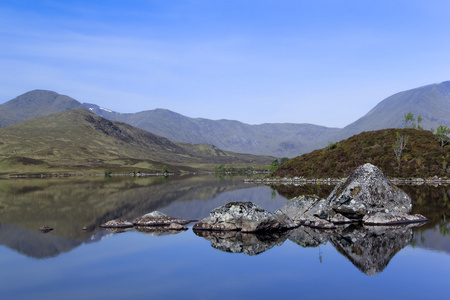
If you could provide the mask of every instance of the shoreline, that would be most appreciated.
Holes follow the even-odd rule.
[[[293,178],[248,178],[244,179],[244,182],[249,183],[277,184],[301,184],[316,184],[335,185],[340,183],[346,180],[348,178],[305,178],[295,177]],[[435,185],[450,184],[450,179],[445,179],[436,176],[427,179],[419,178],[408,179],[396,178],[389,178],[393,184],[407,184],[420,185],[424,184]]]

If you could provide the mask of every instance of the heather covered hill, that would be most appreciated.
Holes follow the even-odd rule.
[[[387,129],[375,131],[364,132],[319,150],[293,158],[281,166],[272,176],[279,177],[289,177],[324,178],[338,178],[347,177],[359,166],[365,163],[370,163],[380,168],[387,176],[404,178],[415,177],[427,178],[432,176],[449,177],[450,171],[448,167],[450,163],[450,146],[441,147],[437,138],[434,134],[427,130],[405,129]],[[408,141],[400,160],[400,168],[394,152],[393,146],[397,139],[397,133],[408,137]]]
[[[237,167],[269,165],[274,158],[223,151],[206,155],[195,149],[204,147],[204,145],[193,145],[185,146],[174,143],[165,138],[120,122],[116,122],[105,119],[85,110],[70,110],[64,112],[26,121],[14,126],[0,128],[0,172],[41,172],[64,171],[71,172],[75,171],[94,170],[101,171],[107,168],[113,171],[127,171],[132,172],[138,169],[142,171],[161,171],[163,166],[167,166],[170,171],[180,171],[213,170],[216,164],[230,164]]]

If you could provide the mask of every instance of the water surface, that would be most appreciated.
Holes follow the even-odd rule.
[[[414,213],[422,213],[431,220],[421,227],[377,228],[350,227],[331,232],[300,228],[283,234],[259,235],[236,233],[193,233],[191,224],[188,231],[165,233],[143,233],[133,229],[123,233],[113,233],[99,228],[99,224],[118,217],[131,220],[155,209],[175,217],[190,219],[200,219],[208,215],[212,209],[232,201],[251,201],[270,211],[278,209],[291,197],[298,194],[316,194],[324,198],[332,186],[273,187],[244,184],[242,177],[217,178],[213,176],[174,176],[167,179],[158,177],[138,178],[75,178],[0,180],[0,298],[5,299],[127,299],[134,297],[201,299],[237,299],[287,297],[311,299],[351,299],[408,298],[412,299],[447,297],[450,280],[450,205],[448,201],[449,187],[423,187],[400,186],[414,199]],[[42,224],[56,228],[49,233],[43,235],[38,229]]]

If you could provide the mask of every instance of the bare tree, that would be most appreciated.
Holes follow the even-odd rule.
[[[401,163],[401,159],[402,153],[406,146],[409,138],[409,136],[405,135],[400,135],[400,133],[398,131],[396,134],[396,141],[393,145],[394,152],[398,163],[398,169],[400,170]]]

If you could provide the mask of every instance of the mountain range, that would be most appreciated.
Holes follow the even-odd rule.
[[[170,171],[178,172],[182,171],[213,170],[214,166],[222,164],[232,164],[239,167],[268,165],[275,158],[271,157],[248,154],[240,154],[221,150],[209,144],[184,144],[172,142],[165,138],[120,122],[108,120],[84,109],[70,109],[65,111],[21,122],[16,125],[0,128],[0,171],[10,173],[32,172],[36,173],[57,171],[78,172],[97,170],[101,173],[106,169],[111,169],[115,174],[119,171],[132,172],[136,170],[161,172],[164,166]]]
[[[450,126],[450,80],[441,83],[433,84],[397,93],[383,100],[365,115],[343,128],[333,128],[310,124],[278,123],[251,125],[231,120],[213,120],[202,118],[192,118],[164,109],[157,109],[133,113],[121,113],[102,108],[95,104],[83,103],[69,97],[51,91],[41,90],[36,90],[28,92],[0,105],[0,127],[10,126],[31,119],[73,109],[86,109],[108,120],[123,122],[152,133],[166,138],[173,142],[196,144],[203,143],[211,144],[220,149],[234,152],[281,157],[294,157],[323,147],[332,142],[337,142],[359,133],[367,131],[389,128],[399,128],[405,126],[402,122],[405,113],[412,112],[416,117],[420,115],[423,119],[421,126],[425,129],[435,128],[440,125]]]

